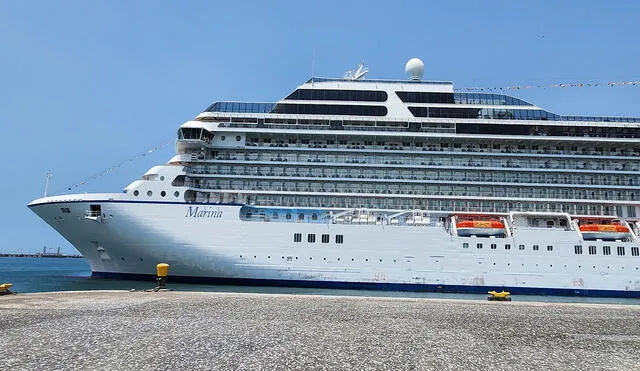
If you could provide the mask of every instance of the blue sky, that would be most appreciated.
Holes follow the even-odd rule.
[[[538,84],[640,80],[640,50],[637,46],[639,2],[553,1],[528,2],[514,1],[367,1],[187,1],[60,1],[0,2],[0,123],[3,135],[0,192],[3,206],[0,215],[0,251],[38,251],[45,245],[75,253],[69,244],[25,207],[27,203],[43,194],[46,171],[54,172],[50,190],[58,193],[85,178],[112,167],[149,148],[174,138],[178,126],[216,100],[274,101],[287,94],[311,75],[313,59],[316,76],[338,77],[362,61],[370,69],[369,78],[404,78],[404,63],[413,56],[425,60],[425,79],[454,81],[456,87],[485,87]],[[559,114],[640,116],[640,87],[601,87],[594,88],[526,89],[512,94]],[[125,164],[109,174],[90,181],[77,192],[118,192],[156,163],[163,163],[173,155],[174,143]]]

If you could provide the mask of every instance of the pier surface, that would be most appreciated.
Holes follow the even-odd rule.
[[[363,370],[434,369],[531,369],[638,370],[640,366],[640,305],[578,304],[396,298],[344,297],[300,295],[164,292],[155,293],[98,291],[12,295],[0,297],[0,370],[71,369],[149,370],[166,369],[294,369],[298,370],[321,369]]]

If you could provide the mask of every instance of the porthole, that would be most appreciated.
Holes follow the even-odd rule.
[[[165,191],[161,191],[160,195],[162,196],[160,197],[165,197],[166,196],[166,192]]]
[[[143,258],[141,257],[139,257],[139,261],[142,262],[143,260]]]
[[[160,180],[163,181],[165,180],[165,177],[164,176],[160,176]]]
[[[241,136],[236,136],[236,141],[239,141],[237,142],[241,141]]]
[[[147,196],[151,197],[153,193],[152,192],[150,189],[148,192],[147,190]]]
[[[224,141],[226,139],[225,136],[221,136],[221,140]]]
[[[134,196],[138,196],[139,195],[139,191],[137,190],[136,190],[133,192]]]
[[[179,197],[179,193],[180,195],[179,191],[175,191],[174,194],[175,197]]]

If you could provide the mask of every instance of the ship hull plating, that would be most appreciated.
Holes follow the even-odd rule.
[[[171,265],[170,279],[192,282],[364,289],[481,293],[494,289],[507,289],[515,294],[535,294],[640,297],[639,258],[631,256],[575,254],[575,245],[594,245],[599,253],[605,244],[614,250],[621,245],[629,252],[634,242],[584,241],[575,230],[548,230],[544,228],[520,228],[510,237],[455,236],[443,227],[372,224],[334,224],[329,221],[244,220],[240,218],[241,205],[219,204],[194,204],[103,199],[66,201],[55,199],[39,199],[30,204],[31,209],[61,234],[84,255],[96,276],[138,278],[153,276],[156,263],[165,262]],[[100,215],[86,214],[95,203],[101,206]]]

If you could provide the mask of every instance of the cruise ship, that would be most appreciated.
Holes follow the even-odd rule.
[[[485,293],[490,290],[507,290],[514,294],[535,294],[640,297],[640,118],[567,116],[553,113],[509,94],[455,91],[452,82],[423,80],[424,63],[415,57],[406,64],[406,80],[369,80],[362,66],[340,78],[311,78],[276,103],[216,102],[178,128],[175,155],[167,163],[153,167],[119,193],[73,194],[44,197],[30,202],[28,207],[64,237],[87,259],[95,277],[141,278],[151,276],[157,263],[164,262],[171,265],[171,280],[210,283],[420,291]]]

